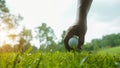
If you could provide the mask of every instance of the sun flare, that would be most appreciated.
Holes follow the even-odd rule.
[[[5,31],[0,31],[0,46],[2,46],[5,42],[5,41],[7,38],[7,32]]]

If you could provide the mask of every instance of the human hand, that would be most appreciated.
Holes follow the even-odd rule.
[[[77,36],[78,38],[78,44],[76,48],[75,47],[76,50],[80,50],[82,45],[84,44],[84,37],[86,32],[86,28],[84,28],[79,25],[74,25],[72,26],[68,29],[68,30],[64,39],[64,44],[66,49],[69,51],[73,50],[73,48],[70,47],[68,43],[69,39],[74,36]]]

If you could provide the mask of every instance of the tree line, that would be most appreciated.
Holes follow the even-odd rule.
[[[90,43],[86,43],[84,47],[82,48],[88,51],[95,50],[99,50],[108,48],[120,46],[120,33],[115,33],[117,34],[114,33],[112,34],[106,35],[104,36],[100,39],[93,39]]]

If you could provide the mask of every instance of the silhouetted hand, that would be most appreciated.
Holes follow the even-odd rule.
[[[82,27],[82,25],[80,25],[76,24],[76,25],[71,26],[68,30],[64,39],[64,42],[65,48],[69,51],[74,49],[70,47],[68,43],[69,39],[74,36],[78,36],[79,40],[78,38],[78,44],[76,48],[76,50],[82,49],[81,48],[81,47],[84,43],[85,34],[87,29],[87,27]]]

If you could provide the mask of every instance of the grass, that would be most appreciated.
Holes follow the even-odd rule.
[[[112,54],[120,54],[120,45],[119,47],[115,47],[106,49],[99,51],[101,53],[110,54],[114,55]]]
[[[22,54],[18,53],[8,53],[0,54],[0,68],[120,68],[120,55],[118,51],[119,51],[119,46],[118,48],[116,47],[117,48],[107,49],[97,53],[92,54],[87,52],[83,52],[79,53],[75,52],[76,53],[70,52],[58,52],[50,53],[52,52],[45,53],[41,52],[31,53],[26,53]],[[114,52],[117,54],[109,54],[112,52]],[[108,53],[109,51],[110,53]]]

